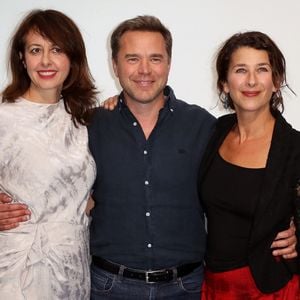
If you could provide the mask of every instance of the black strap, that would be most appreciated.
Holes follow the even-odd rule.
[[[126,277],[127,278],[142,280],[148,283],[161,282],[168,282],[173,280],[177,278],[185,276],[192,272],[196,268],[202,264],[200,262],[187,264],[176,267],[158,270],[148,271],[141,270],[129,268],[109,261],[97,256],[93,256],[92,261],[94,265],[102,269],[111,273]]]

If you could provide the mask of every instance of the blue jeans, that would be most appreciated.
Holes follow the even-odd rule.
[[[92,264],[91,269],[91,300],[109,299],[114,300],[154,300],[159,299],[163,300],[167,299],[172,300],[200,300],[200,294],[203,277],[203,265],[197,268],[189,274],[183,277],[170,282],[162,283],[147,283],[141,280],[135,280],[119,276],[103,270]]]

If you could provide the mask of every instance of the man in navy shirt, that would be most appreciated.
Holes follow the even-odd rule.
[[[112,34],[111,40],[113,67],[123,89],[117,106],[113,112],[98,109],[89,130],[89,138],[90,148],[97,165],[97,175],[93,196],[96,205],[92,211],[91,236],[92,272],[92,299],[116,299],[151,299],[179,299],[199,299],[203,270],[202,262],[205,249],[205,234],[204,217],[197,190],[197,182],[200,160],[213,128],[215,120],[209,113],[197,106],[188,104],[176,98],[171,88],[166,86],[171,62],[172,37],[168,29],[164,27],[158,19],[150,16],[142,16],[121,23]]]
[[[200,299],[200,292],[203,275],[203,260],[205,248],[205,234],[204,217],[197,188],[199,167],[203,152],[213,129],[215,120],[207,111],[195,105],[190,105],[176,98],[174,92],[167,84],[171,60],[172,40],[170,32],[156,17],[142,16],[122,22],[113,32],[111,40],[113,67],[123,89],[116,108],[111,112],[100,108],[96,110],[89,132],[90,148],[97,165],[97,175],[93,195],[95,206],[92,211],[91,234],[91,245],[92,263],[91,270],[92,288],[91,299],[186,299]],[[0,205],[0,221],[4,218]],[[10,212],[6,212],[6,220],[8,220]]]

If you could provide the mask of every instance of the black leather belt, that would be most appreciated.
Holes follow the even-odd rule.
[[[153,270],[147,271],[129,268],[109,261],[97,256],[93,256],[92,261],[94,265],[104,270],[114,274],[118,274],[121,276],[128,278],[142,280],[148,283],[163,282],[168,282],[173,280],[177,278],[185,276],[192,272],[196,268],[202,264],[200,262],[187,264],[176,267],[169,268],[157,270]]]

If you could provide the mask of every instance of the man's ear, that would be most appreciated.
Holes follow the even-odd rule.
[[[114,59],[112,59],[112,65],[114,72],[115,76],[118,77],[118,72],[117,61]]]

